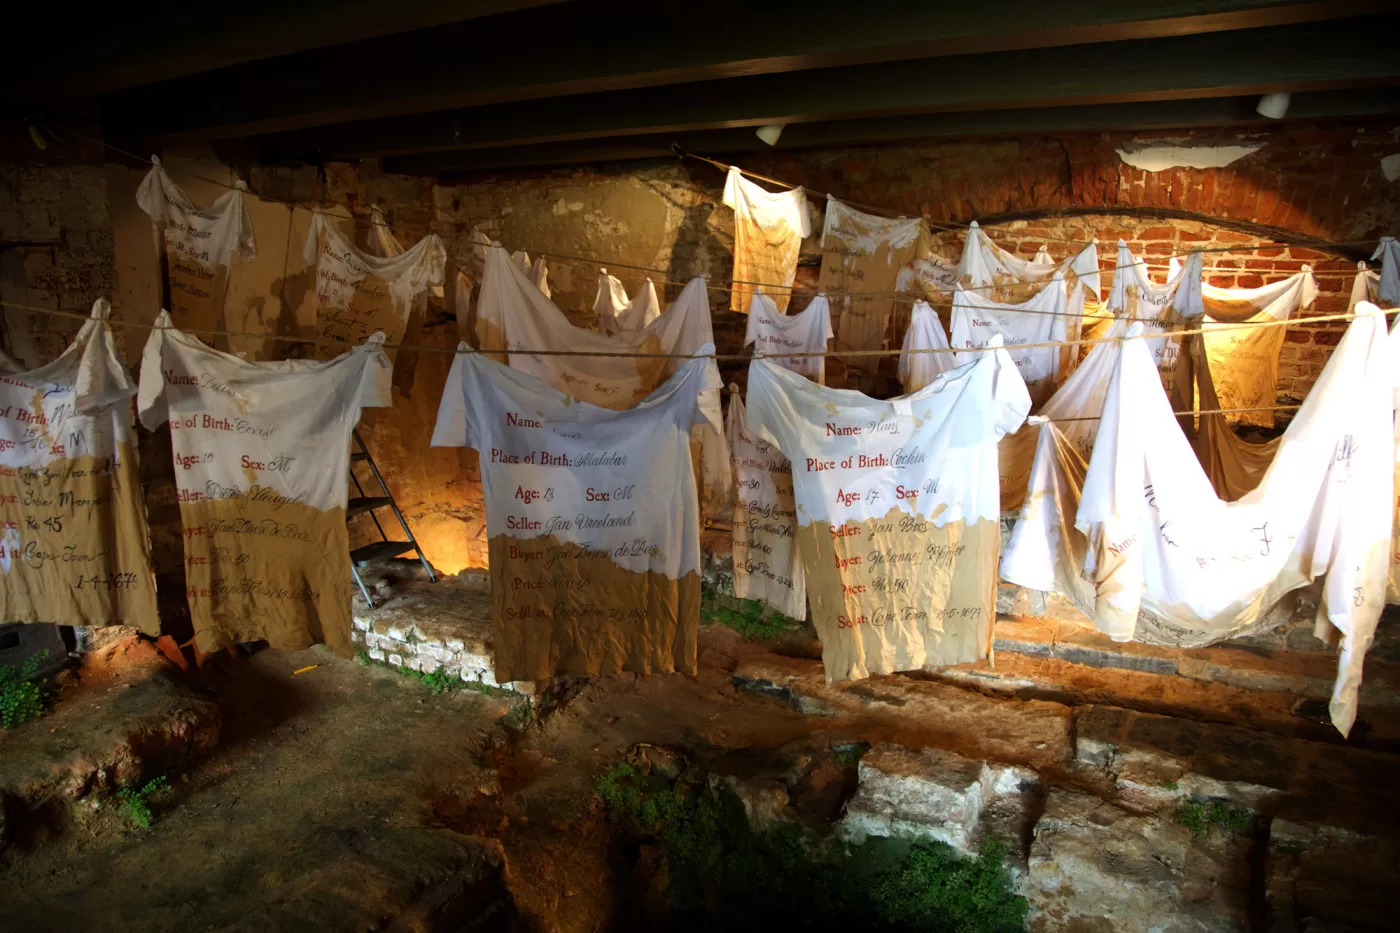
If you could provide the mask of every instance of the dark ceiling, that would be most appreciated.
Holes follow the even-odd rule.
[[[857,144],[917,138],[1056,130],[1133,129],[1265,122],[1253,109],[1260,93],[1291,91],[1290,121],[1400,113],[1400,57],[1394,54],[1400,2],[1287,3],[1256,0],[1158,0],[983,3],[613,3],[543,0],[279,2],[250,0],[239,5],[99,14],[79,19],[60,9],[11,42],[0,76],[10,108],[57,122],[72,114],[96,115],[108,142],[142,152],[207,141],[240,160],[293,163],[380,157],[390,171],[438,175],[504,167],[652,157],[669,153],[673,142],[695,151],[729,153],[763,148],[752,128],[769,123],[787,124],[778,148]]]

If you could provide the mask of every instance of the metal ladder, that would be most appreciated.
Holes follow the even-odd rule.
[[[359,569],[373,562],[398,556],[408,551],[416,551],[430,581],[437,581],[434,572],[418,544],[406,520],[396,503],[356,428],[351,432],[355,448],[351,453],[350,477],[358,494],[348,499],[346,515],[347,521],[362,513],[368,512],[383,540],[351,549],[350,556],[352,574],[367,604],[373,609],[373,600],[360,575]],[[388,538],[374,511],[383,507],[390,507],[407,537],[408,541],[395,541]],[[367,496],[354,470],[354,463],[367,463],[383,495]]]

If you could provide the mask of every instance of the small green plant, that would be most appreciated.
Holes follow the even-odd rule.
[[[760,602],[733,597],[707,588],[702,591],[701,612],[702,619],[722,624],[734,629],[747,640],[760,641],[777,638],[797,628],[800,623],[778,613],[766,610]]]
[[[51,697],[45,684],[36,674],[50,655],[46,649],[33,654],[20,668],[0,666],[0,727],[10,729],[40,717],[48,707]]]
[[[1247,833],[1252,829],[1254,820],[1251,812],[1247,809],[1222,800],[1204,801],[1189,801],[1182,801],[1177,810],[1176,821],[1187,828],[1197,840],[1204,839],[1211,826],[1219,827],[1222,831],[1235,834]]]
[[[1179,782],[1175,780],[1166,781],[1160,782],[1158,786],[1168,791],[1175,792],[1179,790]]]
[[[860,760],[869,749],[869,744],[862,742],[857,742],[833,746],[833,756],[836,764],[842,767],[853,767],[859,764]]]
[[[120,789],[117,793],[121,812],[136,826],[143,829],[151,827],[153,816],[149,803],[150,798],[170,789],[167,778],[163,775],[149,781],[140,787],[130,786]]]
[[[367,666],[373,661],[365,648],[357,648],[354,655],[356,661],[363,666]]]
[[[626,763],[618,763],[598,777],[594,786],[615,825],[630,834],[656,840],[665,856],[672,902],[697,921],[677,929],[869,929],[939,933],[1007,933],[1024,929],[1027,902],[1013,893],[1001,846],[989,843],[976,858],[963,857],[946,845],[872,840],[858,847],[845,846],[790,824],[755,832],[746,819],[743,805],[733,793],[671,783],[656,774],[644,775]]]

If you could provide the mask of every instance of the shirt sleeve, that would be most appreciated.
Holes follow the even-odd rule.
[[[385,334],[378,332],[369,339],[366,346],[357,351],[365,354],[368,358],[364,361],[356,403],[360,408],[392,406],[392,364],[382,349]]]
[[[796,195],[797,223],[797,228],[800,235],[804,239],[810,236],[812,231],[811,212],[804,190],[799,188]]]
[[[463,362],[470,349],[467,343],[463,342],[459,344],[442,393],[436,422],[430,445],[434,447],[457,447],[466,446],[466,409],[463,392]]]
[[[775,446],[791,459],[795,446],[794,415],[789,397],[783,389],[776,372],[778,367],[764,360],[754,360],[750,365],[748,380],[746,413],[748,430],[750,434]]]
[[[742,197],[741,185],[742,181],[740,170],[736,167],[731,166],[728,172],[721,202],[726,206],[738,210],[739,202]]]
[[[162,310],[158,316],[143,351],[137,397],[137,412],[143,426],[152,431],[168,420],[168,411],[164,391],[164,376],[161,365],[166,338],[166,328],[173,326],[168,311]]]
[[[110,306],[108,299],[99,299],[94,305],[91,322],[86,327],[85,341],[79,365],[74,403],[77,412],[86,414],[99,411],[126,400],[137,392],[137,386],[132,380],[127,370],[118,359],[112,334],[107,322]]]

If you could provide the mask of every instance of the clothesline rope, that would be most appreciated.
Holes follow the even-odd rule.
[[[1140,334],[1018,344],[1013,347],[988,347],[849,350],[738,354],[679,354],[608,351],[544,350],[521,348],[502,349],[452,348],[385,342],[383,348],[410,352],[512,354],[535,356],[606,358],[615,359],[667,359],[684,360],[704,358],[727,362],[742,362],[769,357],[785,359],[840,357],[871,357],[939,353],[969,353],[1003,349],[1017,350],[1092,345],[1138,339],[1187,336],[1227,330],[1286,326],[1352,320],[1356,316],[1350,312],[1299,319],[1287,319],[1258,322],[1213,323],[1208,327],[1153,332],[1146,328]],[[141,330],[171,329],[200,336],[241,337],[264,341],[337,347],[350,350],[363,345],[346,341],[255,332],[171,327],[109,318],[106,323]],[[93,320],[91,315],[0,300],[0,305],[36,313],[84,321]]]

